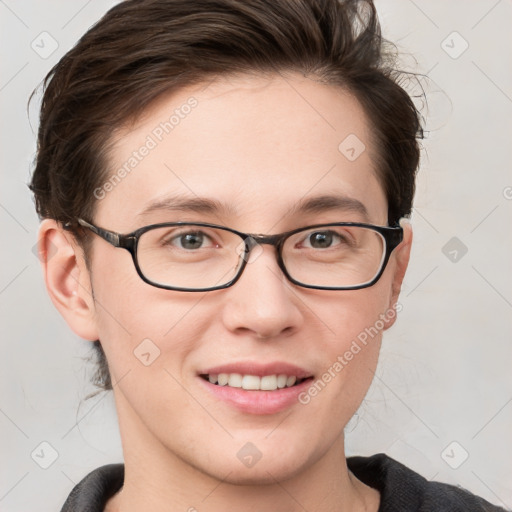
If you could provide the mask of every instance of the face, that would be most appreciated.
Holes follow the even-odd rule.
[[[122,437],[140,443],[145,452],[180,461],[209,475],[234,482],[265,482],[271,477],[286,478],[322,460],[333,445],[343,443],[343,429],[360,404],[370,384],[377,361],[382,330],[392,323],[392,309],[407,260],[396,248],[381,279],[370,288],[348,291],[330,291],[301,288],[290,283],[279,268],[273,246],[263,245],[235,285],[227,289],[197,293],[163,290],[147,284],[137,275],[130,254],[94,236],[90,275],[81,269],[91,284],[95,301],[84,297],[91,307],[91,339],[100,338],[110,366]],[[135,126],[118,133],[110,156],[111,175],[129,162],[130,172],[98,191],[97,211],[92,223],[123,234],[150,224],[179,221],[215,223],[248,233],[274,234],[313,224],[348,221],[387,225],[387,201],[377,174],[370,127],[358,102],[344,90],[295,75],[267,77],[222,78],[209,85],[191,87],[158,101]],[[223,373],[309,376],[297,389],[277,391],[247,391],[209,383],[200,375]],[[348,137],[356,136],[365,148],[354,160],[338,147]],[[353,201],[332,201],[316,208],[301,209],[305,202],[326,195]],[[364,330],[375,326],[379,332],[362,343]],[[253,467],[244,457],[262,457]],[[362,203],[366,213],[352,205]]]

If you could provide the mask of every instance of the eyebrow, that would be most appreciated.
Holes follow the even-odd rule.
[[[333,195],[329,194],[308,198],[304,198],[296,205],[292,209],[291,214],[300,213],[322,213],[327,211],[340,210],[359,214],[367,220],[369,217],[368,210],[362,202],[354,198],[342,195]]]
[[[233,208],[219,201],[210,198],[192,197],[177,195],[172,195],[159,198],[153,201],[137,214],[138,218],[156,212],[164,211],[175,212],[192,212],[210,214],[217,214],[221,213],[228,214],[235,214]]]
[[[209,214],[213,214],[236,215],[236,209],[231,206],[211,198],[193,197],[178,195],[171,195],[159,198],[151,202],[137,214],[137,217],[142,217],[149,214],[162,211],[177,212],[191,212]],[[288,211],[287,216],[299,214],[305,214],[320,213],[337,210],[356,213],[367,219],[369,217],[367,208],[357,199],[342,195],[321,195],[302,199]]]

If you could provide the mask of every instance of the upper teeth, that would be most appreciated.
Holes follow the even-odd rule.
[[[218,374],[211,374],[207,376],[210,383],[217,384],[221,386],[227,386],[246,389],[247,390],[275,390],[279,388],[291,387],[295,384],[297,380],[296,376],[288,376],[284,374],[276,375],[269,375],[261,377],[252,375],[244,375],[236,373],[222,373]]]

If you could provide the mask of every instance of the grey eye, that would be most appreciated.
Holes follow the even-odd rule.
[[[197,249],[201,248],[203,244],[205,239],[205,235],[200,232],[192,232],[181,235],[177,238],[178,244],[181,248],[190,250]]]
[[[341,238],[339,235],[331,231],[321,231],[317,232],[314,232],[309,235],[307,239],[308,243],[312,248],[319,249],[327,248],[331,247],[335,243],[339,243]]]

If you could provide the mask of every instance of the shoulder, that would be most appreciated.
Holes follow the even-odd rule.
[[[438,482],[431,482],[397,461],[382,453],[369,457],[347,457],[347,464],[350,470],[356,477],[367,485],[378,490],[381,495],[381,504],[378,512],[394,512],[398,510],[405,512],[496,512],[505,510],[492,504],[460,487]]]
[[[74,487],[63,506],[60,512],[103,512],[105,506],[108,500],[122,487],[124,480],[124,464],[111,464],[100,467],[91,472]]]

